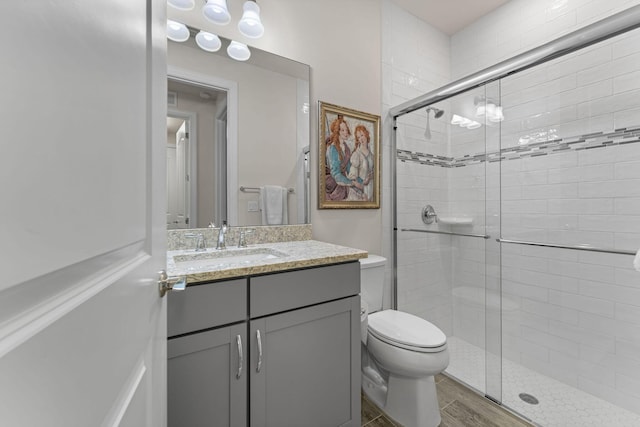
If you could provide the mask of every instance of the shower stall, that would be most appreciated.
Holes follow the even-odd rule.
[[[446,374],[541,426],[640,426],[640,273],[633,268],[634,255],[640,246],[640,27],[640,5],[550,43],[391,109],[392,122],[393,229],[394,306],[433,322],[447,334],[451,358]]]

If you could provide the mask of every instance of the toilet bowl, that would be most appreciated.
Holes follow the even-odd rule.
[[[449,359],[445,334],[433,324],[419,317],[396,310],[381,310],[382,279],[378,277],[384,270],[384,258],[370,255],[371,260],[361,260],[361,274],[362,306],[361,314],[362,362],[362,387],[365,394],[390,417],[406,427],[437,427],[441,421],[436,392],[434,376],[448,367]],[[371,286],[380,286],[380,301],[376,300],[379,291]],[[379,270],[368,272],[364,269],[371,269],[372,265]]]

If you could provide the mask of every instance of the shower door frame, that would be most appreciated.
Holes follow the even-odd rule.
[[[396,133],[398,117],[447,99],[506,77],[547,62],[635,29],[640,28],[640,5],[637,5],[599,21],[490,67],[453,82],[440,88],[391,108],[389,112],[391,119],[391,151],[393,158],[390,164],[391,168],[392,208],[391,217],[393,236],[391,251],[392,267],[392,291],[391,302],[394,309],[398,308],[397,258],[398,240],[397,207],[397,182],[396,178],[397,146],[397,138]],[[503,240],[501,235],[496,241],[500,243],[514,243],[540,245],[536,242],[515,242]],[[485,393],[486,397],[500,403],[501,397]],[[571,249],[585,249],[573,246],[552,245],[556,247]],[[603,252],[611,252],[608,250],[596,250]]]

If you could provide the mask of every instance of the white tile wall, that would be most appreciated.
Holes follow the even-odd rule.
[[[383,145],[387,162],[383,171],[383,194],[391,195],[390,161],[395,161],[395,153],[390,152],[391,138],[390,121],[387,116],[389,108],[449,83],[450,76],[450,40],[448,36],[427,25],[388,0],[384,0],[382,6],[382,89]],[[401,232],[398,257],[398,281],[403,284],[398,290],[398,303],[405,310],[422,316],[433,315],[438,319],[436,323],[445,331],[451,332],[451,297],[445,287],[445,279],[450,271],[450,258],[439,252],[440,244],[437,235],[433,238]],[[407,227],[421,225],[420,211],[428,199],[439,205],[446,204],[446,174],[443,169],[427,168],[411,163],[397,165],[398,195],[398,224]],[[447,148],[444,138],[446,127],[442,121],[431,119],[432,141],[426,141],[424,135],[427,114],[423,111],[402,117],[402,126],[397,134],[397,147],[409,150],[439,154],[446,154]],[[382,254],[390,258],[393,233],[391,226],[391,197],[383,199],[383,240],[386,244]],[[389,307],[391,303],[391,274],[389,262],[387,271],[385,307]]]

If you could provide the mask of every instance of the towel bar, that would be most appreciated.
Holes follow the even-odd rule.
[[[240,191],[245,192],[259,192],[260,190],[260,188],[258,187],[254,187],[240,186]],[[288,193],[291,194],[295,192],[294,188],[288,188]]]
[[[479,237],[484,239],[488,239],[491,237],[487,235],[477,234],[461,233],[453,232],[449,232],[432,230],[416,229],[401,229],[401,231],[406,231],[437,234],[449,235],[469,237]]]
[[[567,245],[553,244],[537,242],[515,240],[503,239],[496,239],[497,242],[503,243],[525,245],[531,246],[546,247],[563,249],[578,250],[605,253],[627,255],[634,255],[637,253],[635,251],[623,250],[609,249],[586,246],[576,245],[575,246]]]

